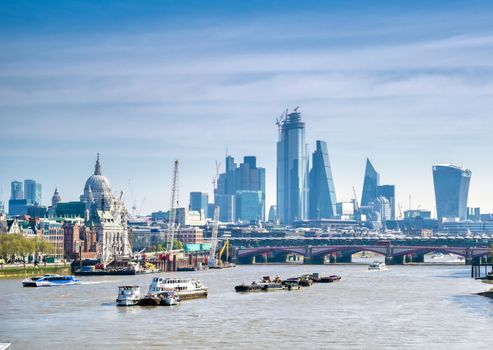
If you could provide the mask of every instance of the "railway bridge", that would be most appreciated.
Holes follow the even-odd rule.
[[[248,264],[256,262],[286,262],[289,256],[302,257],[304,264],[342,263],[351,263],[353,254],[364,251],[371,252],[384,256],[387,264],[403,264],[411,262],[424,262],[424,254],[431,253],[454,254],[464,258],[466,264],[478,263],[491,261],[491,241],[487,240],[483,242],[459,240],[440,241],[418,240],[393,241],[354,239],[303,239],[297,238],[293,240],[274,238],[256,239],[246,238],[232,238],[229,243],[234,247],[234,257],[238,263]]]

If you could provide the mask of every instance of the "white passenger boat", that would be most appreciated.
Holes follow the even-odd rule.
[[[140,302],[141,297],[140,290],[140,286],[130,285],[128,286],[119,286],[118,295],[117,299],[116,300],[118,306],[131,306],[138,305]]]
[[[73,276],[62,276],[54,274],[45,274],[47,275],[33,277],[23,280],[22,283],[24,287],[44,287],[53,286],[70,285],[79,284],[82,282]]]
[[[370,263],[368,267],[368,270],[375,271],[380,271],[387,270],[387,266],[386,266],[385,262],[377,261],[373,261],[375,262]]]
[[[207,297],[208,293],[207,287],[203,286],[200,281],[192,279],[170,277],[172,278],[154,277],[149,288],[148,295],[155,295],[164,292],[170,291],[174,291],[176,295],[180,297],[181,300],[188,299]]]

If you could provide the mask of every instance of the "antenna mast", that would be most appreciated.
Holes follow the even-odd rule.
[[[171,196],[171,203],[169,217],[168,241],[167,244],[167,252],[171,252],[173,248],[174,235],[175,231],[176,211],[178,204],[178,176],[179,160],[175,160],[174,165]]]

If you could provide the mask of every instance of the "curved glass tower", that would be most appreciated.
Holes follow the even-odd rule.
[[[297,220],[303,220],[307,218],[308,210],[308,148],[305,142],[305,126],[301,119],[301,114],[296,111],[287,115],[280,125],[279,140],[277,143],[277,206],[280,223],[285,224],[290,224]]]
[[[309,174],[309,213],[310,219],[333,219],[336,214],[336,197],[332,174],[329,159],[326,142],[318,140],[316,142],[316,150],[312,155],[312,168]]]
[[[441,221],[445,218],[453,219],[458,218],[464,221],[467,217],[467,205],[468,193],[471,175],[472,174],[470,170],[465,168],[449,164],[439,164],[433,166],[433,174],[435,194],[436,206],[438,220]]]

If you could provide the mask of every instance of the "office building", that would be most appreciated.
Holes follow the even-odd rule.
[[[273,223],[276,224],[277,222],[278,217],[277,212],[277,206],[273,205],[271,205],[269,209],[268,217],[268,221]]]
[[[23,185],[22,182],[18,181],[12,181],[11,184],[11,195],[10,199],[15,200],[19,200],[24,199]]]
[[[396,216],[395,215],[396,211],[395,206],[396,206],[395,199],[395,186],[393,185],[382,185],[377,187],[377,197],[380,196],[386,198],[389,202],[390,207],[391,211],[390,216],[390,220],[395,220]]]
[[[208,195],[207,193],[199,192],[190,192],[190,194],[189,209],[195,211],[201,211],[201,209],[204,213],[208,213]]]
[[[261,218],[262,204],[263,204],[262,193],[261,191],[243,191],[236,191],[236,220],[246,222],[257,221]]]
[[[12,216],[18,216],[27,215],[28,208],[27,201],[26,199],[10,199],[9,202],[9,215]]]
[[[365,172],[361,202],[360,203],[361,206],[367,206],[375,200],[377,196],[377,189],[380,183],[380,176],[373,166],[369,159],[367,157]]]
[[[436,206],[438,221],[441,222],[445,220],[453,220],[458,219],[463,220],[467,220],[467,205],[469,186],[472,173],[469,169],[449,164],[438,164],[433,166],[433,174]]]
[[[225,172],[219,175],[215,192],[215,203],[219,208],[219,220],[225,222],[233,222],[237,220],[244,220],[237,216],[237,192],[248,191],[260,192],[261,198],[260,203],[260,207],[256,212],[254,220],[265,220],[265,168],[258,167],[256,161],[256,157],[252,156],[245,156],[243,163],[237,165],[233,157],[228,155],[225,161]],[[209,213],[210,217],[214,214]]]
[[[27,179],[25,180],[24,181],[24,192],[25,198],[27,201],[28,205],[41,205],[42,193],[42,188],[41,184],[36,182],[36,181],[28,179]]]
[[[310,219],[333,219],[336,215],[336,196],[326,143],[323,141],[316,141],[316,149],[312,156],[312,168],[309,174],[309,215]]]
[[[308,146],[305,142],[305,125],[301,118],[301,115],[296,108],[294,112],[288,114],[279,123],[279,139],[277,143],[277,206],[280,223],[285,224],[290,224],[297,220],[305,220],[308,216]]]

